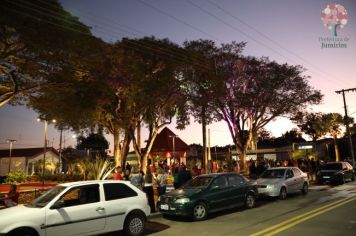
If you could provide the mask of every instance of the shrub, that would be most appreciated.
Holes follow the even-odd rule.
[[[30,176],[26,176],[26,175],[22,170],[18,170],[14,172],[10,172],[7,176],[5,180],[6,183],[23,183],[30,180],[31,178]]]

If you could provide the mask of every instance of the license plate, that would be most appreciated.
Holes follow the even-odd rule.
[[[331,177],[329,176],[323,176],[324,179],[329,179]]]
[[[169,210],[169,206],[167,204],[163,204],[159,207],[163,210]]]

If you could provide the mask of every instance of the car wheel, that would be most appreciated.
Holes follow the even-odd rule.
[[[346,183],[345,176],[342,176],[340,182],[340,184],[345,184]]]
[[[38,235],[33,229],[27,228],[18,228],[20,229],[16,229],[7,234],[9,236],[34,236]]]
[[[136,236],[140,235],[144,232],[145,226],[145,218],[143,214],[141,213],[136,213],[129,215],[127,219],[125,220],[124,229],[125,235],[132,236]]]
[[[281,200],[285,200],[287,197],[287,191],[285,187],[282,187],[280,191],[279,197]]]
[[[206,203],[200,202],[196,204],[193,209],[193,216],[194,220],[198,221],[205,220],[207,217],[208,212]]]
[[[249,209],[254,207],[255,203],[255,197],[251,194],[249,194],[251,193],[247,194],[245,201],[245,207]]]
[[[355,181],[355,176],[356,175],[352,174],[351,181]]]
[[[302,188],[301,191],[303,195],[306,195],[308,192],[308,184],[306,183],[304,183]]]

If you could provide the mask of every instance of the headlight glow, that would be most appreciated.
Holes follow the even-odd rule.
[[[190,202],[190,199],[188,198],[182,198],[178,199],[174,202],[180,204],[184,204]]]

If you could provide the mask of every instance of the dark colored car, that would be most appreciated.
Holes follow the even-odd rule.
[[[182,187],[169,193],[160,196],[157,204],[160,211],[163,215],[177,215],[189,217],[193,217],[194,220],[203,220],[207,218],[208,213],[245,205],[246,208],[251,208],[255,205],[255,200],[258,195],[256,186],[251,184],[246,178],[235,173],[220,173],[218,174],[210,174],[198,176],[188,182]]]
[[[354,181],[355,179],[355,172],[352,166],[347,162],[329,162],[324,165],[318,173],[317,178],[317,182],[321,184],[324,183],[338,184],[342,184],[346,182],[346,180],[349,180]]]

